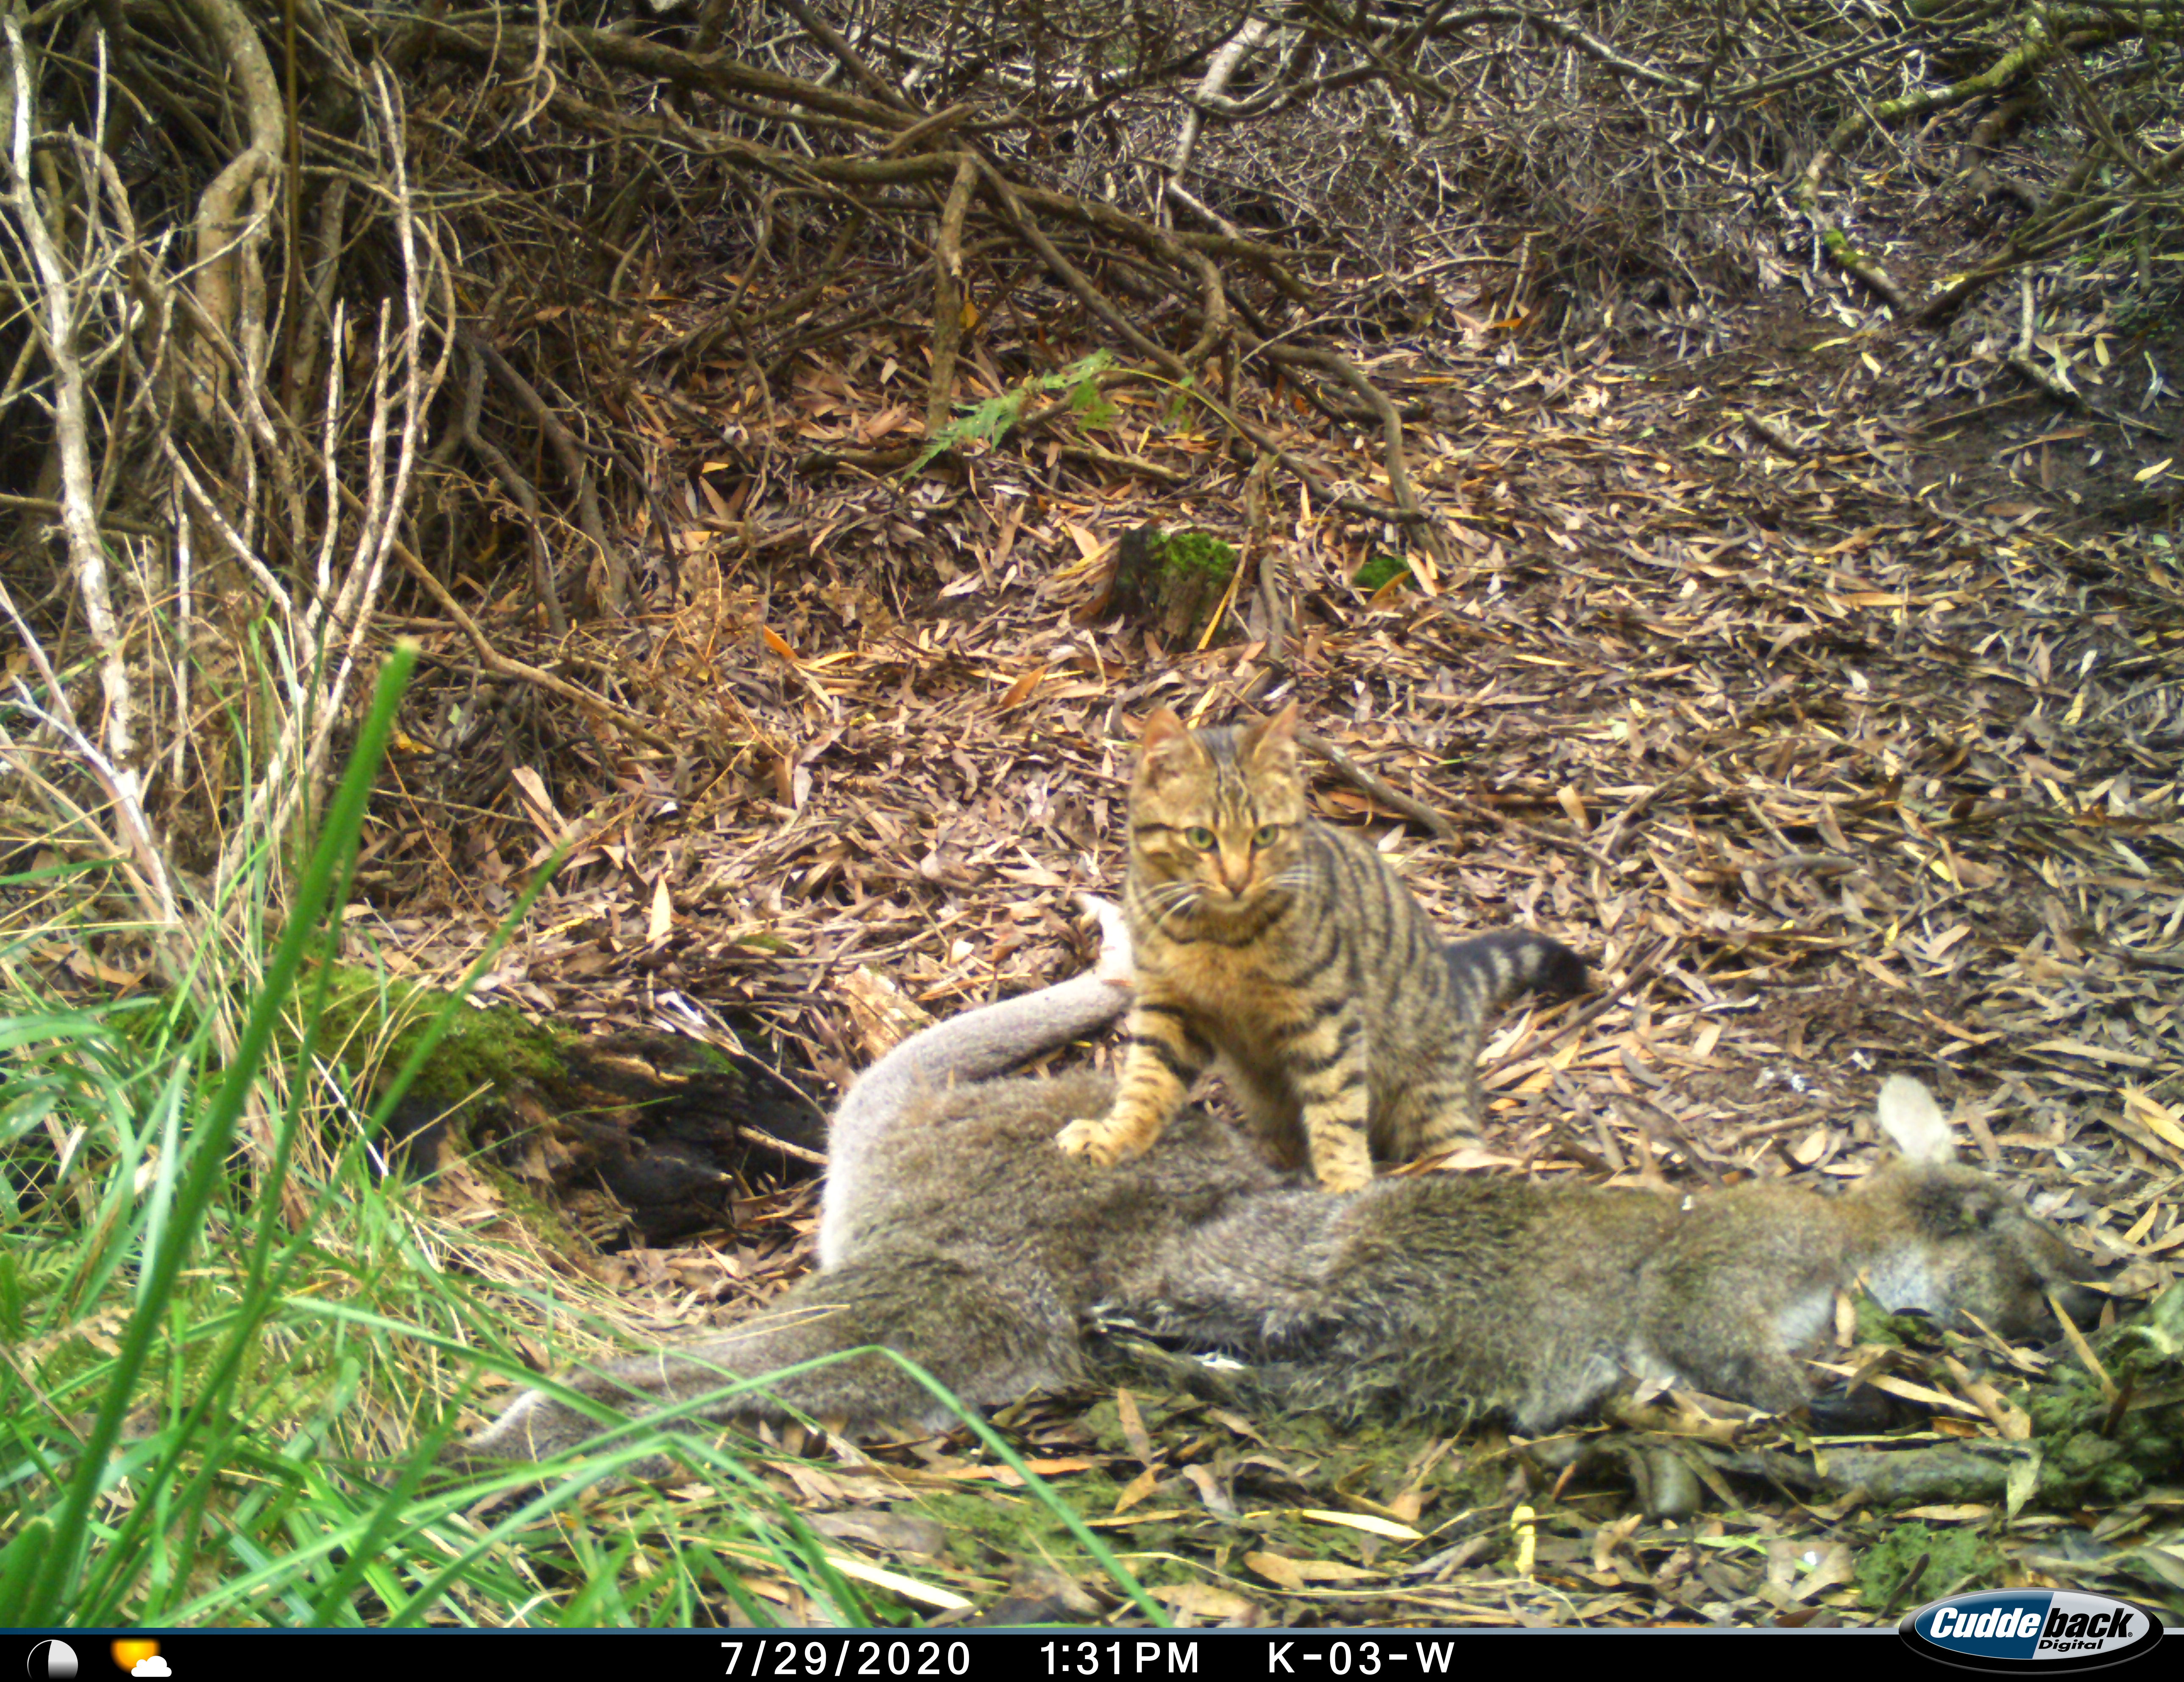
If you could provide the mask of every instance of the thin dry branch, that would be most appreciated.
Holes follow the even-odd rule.
[[[8,120],[8,181],[14,223],[31,258],[39,289],[31,316],[53,376],[54,436],[61,465],[61,515],[75,590],[98,658],[104,709],[98,747],[66,716],[55,721],[75,741],[114,800],[126,843],[137,857],[151,890],[147,912],[164,926],[176,920],[173,894],[143,810],[133,723],[136,705],[109,582],[107,557],[98,525],[85,377],[75,337],[81,316],[80,278],[70,274],[33,190],[31,170],[31,99],[36,84],[20,23],[8,14],[2,17],[15,99]],[[41,654],[37,656],[55,704],[65,708],[65,695]],[[33,649],[37,640],[17,621]]]
[[[576,493],[579,527],[593,545],[606,582],[606,608],[619,615],[629,606],[627,571],[616,548],[609,541],[585,454],[559,416],[529,382],[493,345],[466,332],[464,342],[473,345],[497,381],[514,396],[547,438]],[[588,592],[579,572],[579,587],[588,612]]]
[[[942,209],[934,249],[935,284],[932,365],[928,387],[925,437],[938,439],[951,410],[956,354],[962,331],[965,297],[961,247],[964,222],[978,175],[975,163],[967,156],[960,160]]]
[[[1170,221],[1166,202],[1172,198],[1225,233],[1234,236],[1235,228],[1202,204],[1183,187],[1183,178],[1189,167],[1202,127],[1206,104],[1221,98],[1235,74],[1262,45],[1273,27],[1271,19],[1256,14],[1247,18],[1235,34],[1216,52],[1184,112],[1154,207],[1155,219],[1165,226]]]

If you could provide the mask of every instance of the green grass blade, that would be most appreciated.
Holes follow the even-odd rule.
[[[31,1623],[52,1623],[71,1607],[70,1586],[82,1560],[86,1521],[185,1256],[196,1239],[220,1178],[227,1171],[230,1141],[273,1037],[277,1020],[326,905],[339,863],[355,846],[371,788],[415,654],[404,645],[395,649],[381,677],[320,840],[295,890],[288,921],[224,1079],[192,1133],[190,1165],[176,1189],[117,1356],[113,1378],[81,1450],[81,1458],[55,1517],[56,1545],[42,1556],[25,1597],[24,1609]]]

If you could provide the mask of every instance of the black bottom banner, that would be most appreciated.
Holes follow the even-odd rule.
[[[1682,1645],[1739,1638],[1769,1643],[1769,1665],[1791,1659],[1783,1644],[1851,1635],[1868,1637],[1856,1662],[1923,1670],[1928,1667],[1886,1627],[1863,1630],[1554,1629],[1375,1630],[1368,1631],[986,1629],[902,1631],[298,1630],[24,1630],[10,1636],[31,1682],[231,1682],[274,1675],[287,1682],[329,1682],[352,1666],[398,1682],[504,1682],[484,1673],[505,1665],[508,1682],[575,1673],[616,1682],[628,1675],[724,1682],[805,1682],[807,1678],[987,1682],[989,1679],[1462,1679],[1507,1656],[1507,1643],[1549,1639],[1642,1642],[1665,1658],[1663,1644]],[[1840,1664],[1847,1651],[1837,1645],[1827,1658]]]

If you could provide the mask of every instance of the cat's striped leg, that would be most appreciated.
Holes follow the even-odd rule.
[[[1212,1061],[1212,1048],[1197,1033],[1181,1009],[1158,1000],[1141,1000],[1133,1009],[1126,1030],[1126,1052],[1115,1101],[1106,1117],[1072,1121],[1056,1136],[1061,1150],[1104,1167],[1141,1156],[1157,1140],[1192,1086]]]
[[[1462,1020],[1451,1030],[1446,1050],[1440,1063],[1412,1083],[1394,1107],[1392,1133],[1402,1155],[1412,1157],[1430,1156],[1483,1142],[1485,1104],[1476,1063],[1484,1036],[1482,1022]]]
[[[1332,1001],[1303,1031],[1288,1038],[1281,1054],[1298,1092],[1309,1156],[1315,1177],[1323,1189],[1334,1193],[1355,1190],[1369,1184],[1373,1177],[1368,1130],[1370,1102],[1368,1039],[1362,1012],[1353,1000]]]
[[[1483,1143],[1485,1103],[1477,1066],[1488,1017],[1498,1001],[1497,989],[1503,984],[1498,952],[1483,951],[1452,957],[1448,966],[1452,997],[1448,1028],[1440,1044],[1438,1058],[1422,1071],[1390,1107],[1396,1150],[1406,1157],[1429,1156]]]

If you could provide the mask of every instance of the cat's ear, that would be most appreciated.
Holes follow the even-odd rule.
[[[1263,720],[1245,727],[1243,739],[1245,756],[1255,764],[1294,763],[1301,712],[1300,704],[1294,700],[1280,714],[1270,720]]]
[[[1157,750],[1165,744],[1186,733],[1186,727],[1178,715],[1171,709],[1163,705],[1155,710],[1147,718],[1139,738],[1139,747],[1141,754],[1149,755]]]
[[[1190,743],[1187,727],[1173,710],[1163,705],[1148,716],[1139,740],[1138,763],[1139,778],[1149,782],[1160,780],[1164,774],[1178,767]]]

